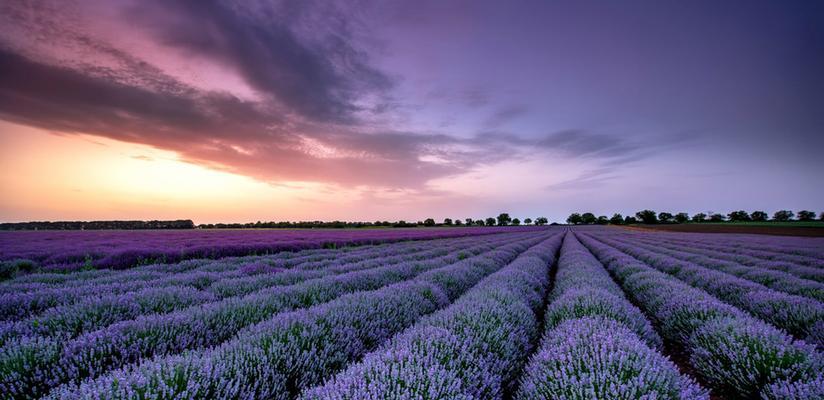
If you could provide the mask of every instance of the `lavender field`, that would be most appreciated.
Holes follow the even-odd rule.
[[[824,387],[824,242],[820,239],[738,235],[652,232],[593,226],[589,227],[477,228],[347,231],[228,231],[187,238],[183,233],[145,232],[25,232],[33,240],[21,241],[11,232],[2,237],[2,262],[30,266],[0,283],[0,397],[7,399],[689,399],[823,399]]]
[[[159,262],[167,263],[196,258],[218,258],[232,256],[255,255],[329,247],[384,243],[408,240],[444,238],[494,233],[513,229],[491,226],[462,229],[437,228],[424,230],[416,229],[378,229],[354,230],[328,229],[306,230],[178,230],[113,231],[0,231],[0,261],[22,261],[46,271],[67,272],[82,269],[105,268],[124,269],[140,264]],[[521,230],[537,229],[534,227],[520,227]]]

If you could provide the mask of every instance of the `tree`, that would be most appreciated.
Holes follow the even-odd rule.
[[[435,226],[435,220],[432,218],[428,218],[424,220],[423,225],[428,227]]]
[[[824,212],[822,212],[819,217],[820,222],[821,221],[824,221]]]
[[[512,221],[512,225],[513,225],[517,226],[521,224],[521,223],[520,219],[516,218],[515,217]]]
[[[449,218],[445,218],[444,221],[444,225],[452,226],[451,225],[453,224],[453,220]]]
[[[709,216],[710,223],[711,222],[724,222],[726,218],[723,214],[717,213],[713,213],[713,214]]]
[[[496,219],[492,217],[486,218],[486,226],[492,226],[496,224]]]
[[[689,216],[688,214],[684,212],[681,212],[675,215],[675,221],[680,224],[681,223],[685,223],[689,221]]]
[[[620,225],[624,223],[624,219],[622,215],[621,214],[615,213],[609,221],[610,224],[616,225]]]
[[[638,222],[637,218],[633,216],[626,216],[624,219],[624,224],[626,225],[637,224]]]
[[[479,220],[475,220],[474,223],[479,226],[484,226],[485,224],[485,220],[483,219],[477,219]]]
[[[728,216],[728,220],[731,222],[741,222],[750,221],[750,217],[748,213],[746,211],[742,210],[737,210],[739,211],[734,211],[729,213]]]
[[[472,226],[474,222],[472,219],[473,218],[466,218],[465,221],[465,225],[470,226]]]
[[[768,215],[766,212],[762,211],[753,211],[750,215],[751,220],[754,221],[765,221],[768,219]]]
[[[545,217],[538,217],[537,219],[536,217],[535,224],[538,225],[544,225],[548,223],[548,219]],[[824,216],[824,213],[823,214]]]
[[[660,222],[665,223],[669,223],[673,222],[674,216],[670,213],[666,212],[662,212],[658,214],[658,218]]]
[[[697,213],[692,217],[692,221],[697,223],[701,223],[706,221],[707,217],[707,214],[703,213]]]
[[[457,226],[462,226],[463,224],[463,222],[459,219],[456,218],[454,221],[454,224]]]
[[[508,213],[501,213],[497,218],[497,224],[500,226],[505,226],[509,224],[512,220]]]
[[[566,220],[567,223],[576,225],[582,223],[582,218],[580,214],[576,213],[572,213]]]
[[[645,224],[654,224],[658,223],[657,217],[655,212],[651,210],[644,210],[636,213],[636,218]]]
[[[525,220],[523,221],[525,225],[529,225],[532,224],[533,220],[530,218],[525,218],[527,219],[523,219]]]
[[[597,222],[597,218],[596,217],[593,213],[587,212],[588,213],[583,213],[581,216],[583,225],[584,224],[593,224]]]
[[[773,220],[782,222],[791,220],[794,216],[794,212],[787,210],[779,210],[781,211],[776,211],[773,215]]]
[[[815,212],[807,210],[802,210],[798,212],[798,220],[801,221],[811,221],[815,219]]]
[[[596,223],[600,225],[605,225],[609,223],[609,220],[607,216],[603,215],[597,217]]]

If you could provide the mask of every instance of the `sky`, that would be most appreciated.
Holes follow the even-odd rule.
[[[408,220],[489,217],[504,211],[521,218],[543,216],[561,222],[570,212],[631,213],[643,209],[690,212],[824,208],[824,7],[819,1],[375,1],[316,1],[6,0],[0,8],[0,221],[189,218],[199,223],[269,220]]]

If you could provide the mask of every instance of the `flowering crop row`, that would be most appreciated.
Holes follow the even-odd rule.
[[[337,248],[345,246],[363,245],[412,240],[446,238],[542,229],[538,227],[468,227],[464,228],[393,229],[357,230],[353,229],[281,230],[180,230],[158,231],[14,231],[0,232],[0,260],[30,259],[47,270],[72,271],[85,267],[122,269],[155,262],[172,263],[187,259],[216,258],[247,255],[258,255],[327,247]]]
[[[627,254],[597,239],[597,235],[581,234],[580,239],[607,268],[625,291],[640,308],[655,321],[664,339],[682,349],[689,358],[690,366],[719,394],[732,399],[748,399],[760,396],[766,399],[819,399],[822,393],[820,387],[824,368],[824,357],[811,345],[793,339],[785,333],[721,301],[702,290],[693,287],[671,276],[656,270]],[[798,397],[784,397],[792,392]]]
[[[17,283],[2,285],[17,289],[0,295],[0,320],[16,319],[37,314],[48,308],[70,305],[79,300],[95,296],[119,295],[148,288],[171,286],[187,286],[214,291],[219,297],[228,297],[250,293],[270,286],[292,284],[308,279],[411,260],[407,255],[419,253],[418,260],[446,254],[450,246],[478,243],[470,238],[446,239],[442,243],[424,242],[406,242],[393,245],[369,246],[356,250],[344,252],[336,257],[332,254],[324,254],[320,257],[305,254],[289,258],[289,251],[273,256],[231,259],[215,261],[203,260],[191,260],[171,265],[141,267],[124,271],[111,271],[107,275],[76,282],[62,282],[61,286],[28,290]],[[259,279],[262,272],[286,272],[264,275],[267,279]],[[35,277],[40,274],[34,274],[23,278]]]
[[[677,367],[658,351],[662,346],[662,341],[640,310],[629,302],[598,260],[570,233],[565,238],[558,264],[555,284],[545,316],[545,332],[539,350],[531,359],[525,371],[523,381],[515,400],[559,399],[628,399],[635,398],[678,399],[708,399],[708,393],[688,377],[680,374]]]
[[[688,233],[678,233],[664,236],[663,238],[676,238],[680,240],[688,240],[692,243],[715,247],[723,251],[734,254],[740,254],[775,261],[791,262],[801,265],[824,268],[824,251],[817,242],[821,239],[806,239],[764,235],[760,236],[748,235],[707,235]]]
[[[600,240],[634,257],[695,287],[702,289],[724,301],[748,312],[787,331],[797,337],[819,346],[824,346],[824,304],[815,300],[771,290],[764,286],[723,272],[717,271],[671,257],[635,244],[618,240],[609,235],[595,235]]]
[[[756,266],[746,266],[735,262],[717,259],[706,255],[697,250],[687,251],[684,246],[674,245],[660,245],[647,240],[633,238],[630,242],[640,247],[678,259],[691,262],[705,267],[723,272],[751,281],[761,284],[771,289],[806,297],[820,301],[824,301],[824,284],[810,280],[802,279],[786,272],[761,268]],[[625,243],[628,239],[622,239]]]
[[[512,387],[532,348],[533,340],[538,332],[538,317],[549,282],[549,268],[561,243],[562,235],[556,235],[525,252],[509,265],[486,278],[449,307],[423,319],[379,349],[367,355],[363,360],[340,373],[323,385],[306,391],[299,398],[308,399],[496,399]]]
[[[424,315],[443,307],[488,275],[499,269],[540,240],[541,236],[506,244],[492,251],[426,272],[413,279],[376,290],[357,292],[311,308],[280,314],[242,331],[232,340],[216,348],[180,356],[162,357],[121,370],[75,387],[61,387],[52,394],[52,398],[128,398],[137,395],[153,398],[203,398],[284,399],[293,398],[300,390],[317,383],[386,340]]]
[[[371,248],[366,251],[341,257],[342,264],[327,267],[321,270],[311,269],[302,269],[307,263],[295,265],[292,270],[281,270],[259,260],[251,264],[234,266],[234,271],[242,271],[241,276],[193,270],[176,274],[152,285],[147,289],[136,292],[116,293],[100,296],[82,296],[89,287],[77,287],[72,289],[73,298],[83,298],[82,301],[68,305],[54,307],[42,314],[12,324],[0,325],[0,345],[13,336],[35,335],[71,338],[122,320],[133,319],[145,314],[168,312],[195,304],[248,294],[268,287],[296,284],[309,279],[419,260],[428,260],[449,255],[448,249],[443,246],[424,251],[417,245],[398,244],[397,251],[389,250],[397,255],[385,256],[386,249]],[[460,245],[465,239],[443,242],[443,244]],[[198,291],[191,287],[191,283],[199,283]],[[25,298],[37,297],[36,292]],[[164,287],[156,288],[157,283]]]
[[[824,268],[806,265],[794,262],[780,260],[781,253],[757,251],[751,253],[761,253],[763,257],[758,257],[753,254],[738,252],[732,247],[715,244],[707,244],[693,240],[689,240],[676,236],[655,237],[635,236],[640,239],[656,243],[665,246],[676,246],[671,248],[703,255],[717,259],[735,262],[743,265],[756,267],[769,270],[783,271],[803,279],[808,279],[824,283]]]
[[[0,351],[0,385],[19,398],[31,397],[31,393],[43,393],[49,388],[64,382],[77,382],[87,377],[94,377],[104,372],[154,355],[173,354],[190,349],[217,345],[237,333],[241,328],[264,320],[277,313],[311,306],[332,300],[342,295],[363,290],[373,290],[386,285],[406,280],[424,272],[457,262],[468,255],[487,253],[512,241],[534,240],[534,234],[526,235],[522,233],[487,239],[483,237],[456,247],[447,256],[419,261],[413,252],[408,261],[309,280],[294,285],[267,288],[241,297],[233,297],[164,314],[152,314],[113,324],[103,329],[84,334],[65,343],[61,339],[27,336],[9,341]]]

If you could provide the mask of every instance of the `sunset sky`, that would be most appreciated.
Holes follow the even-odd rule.
[[[376,220],[487,217],[506,210],[514,216],[562,220],[572,211],[633,213],[641,208],[694,212],[790,208],[824,211],[824,2],[816,1],[214,1],[5,1],[0,2],[0,221],[99,219],[192,219],[199,223],[313,219]]]

